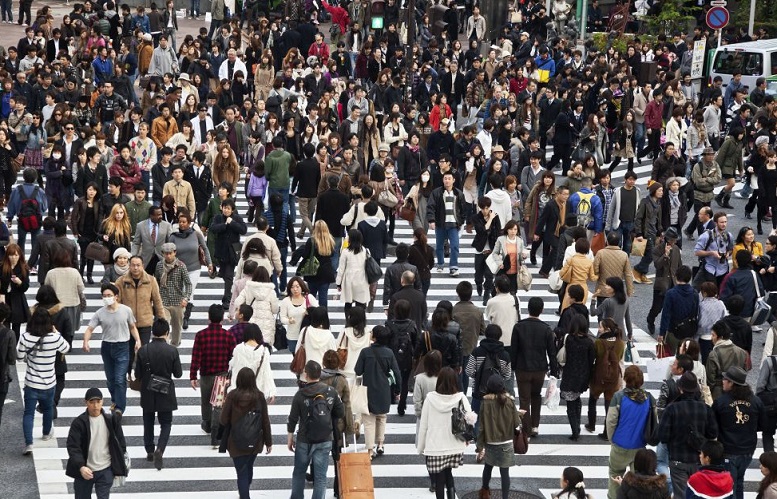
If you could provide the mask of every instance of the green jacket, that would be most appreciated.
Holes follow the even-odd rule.
[[[294,161],[292,155],[283,149],[275,149],[267,155],[265,162],[265,174],[268,180],[268,187],[274,189],[288,189],[290,185],[290,170]]]
[[[131,227],[131,234],[134,236],[137,224],[149,218],[149,210],[152,205],[146,200],[138,204],[134,199],[131,201],[126,203],[125,206]]]
[[[487,394],[483,398],[480,410],[477,440],[477,452],[484,448],[486,443],[494,443],[512,441],[515,428],[520,427],[521,423],[521,418],[514,401],[513,397],[508,395],[508,399],[504,405],[500,404],[496,395],[492,394]]]
[[[716,162],[720,165],[721,171],[723,175],[733,175],[737,172],[743,172],[742,143],[738,141],[732,136],[728,136],[724,141],[717,153],[716,158]]]

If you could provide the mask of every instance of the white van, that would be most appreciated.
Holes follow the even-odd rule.
[[[764,39],[759,41],[725,45],[716,49],[710,70],[710,81],[717,76],[721,76],[723,80],[723,87],[727,86],[733,76],[733,72],[742,72],[742,83],[751,91],[755,88],[756,80],[760,77],[768,77],[777,74],[777,39]]]

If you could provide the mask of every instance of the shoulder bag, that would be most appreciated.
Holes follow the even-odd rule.
[[[771,307],[767,302],[766,298],[761,294],[758,286],[758,282],[755,271],[751,271],[752,273],[757,299],[754,306],[754,310],[750,320],[750,324],[756,326],[763,324],[768,318],[771,312]]]
[[[308,257],[302,265],[300,265],[297,271],[297,274],[304,277],[311,277],[317,275],[320,266],[320,262],[315,255],[315,243],[311,238],[311,249]]]
[[[397,197],[393,190],[393,187],[387,179],[384,184],[384,189],[380,193],[378,197],[378,203],[383,206],[390,208],[395,208],[399,202]]]
[[[462,400],[460,400],[458,406],[453,408],[451,416],[452,432],[457,439],[467,442],[471,442],[475,439],[474,430],[474,426],[467,421],[467,415]]]
[[[304,346],[305,344],[305,339],[308,327],[306,327],[302,334],[300,344],[298,345],[291,364],[290,367],[291,372],[300,375],[304,371],[304,367],[306,362],[306,354]]]
[[[287,332],[286,328],[283,324],[280,319],[280,309],[277,315],[276,313],[275,322],[275,331],[274,338],[273,347],[278,350],[283,350],[288,348]]]
[[[529,291],[531,287],[533,277],[527,266],[523,264],[523,259],[519,257],[519,263],[517,279],[519,288],[524,291]]]
[[[342,336],[343,335],[345,341],[345,345],[343,345],[343,339],[341,339],[337,351],[338,359],[338,369],[343,369],[347,363],[349,350],[348,345],[349,341],[347,336],[343,330]]]
[[[104,264],[110,262],[110,254],[109,250],[106,246],[99,242],[94,241],[89,243],[86,249],[85,254],[86,258],[94,261],[98,261]]]
[[[374,284],[379,281],[383,274],[381,267],[375,259],[371,257],[369,250],[365,249],[366,253],[365,266],[365,272],[368,284]]]
[[[417,375],[425,372],[424,369],[424,360],[425,356],[429,354],[432,350],[430,334],[427,330],[422,333],[423,337],[426,348],[426,353],[419,358],[414,374]]]

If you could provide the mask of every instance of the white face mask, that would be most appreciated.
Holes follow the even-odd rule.
[[[393,176],[394,172],[394,170],[392,169],[388,170],[385,170],[386,177],[387,176]]]
[[[111,306],[114,304],[115,298],[116,297],[103,297],[102,299],[105,306]]]
[[[52,158],[56,160],[58,160],[63,156],[60,154],[52,154]]]
[[[430,176],[427,174],[425,174],[421,176],[422,181],[424,182],[428,182],[430,180]]]

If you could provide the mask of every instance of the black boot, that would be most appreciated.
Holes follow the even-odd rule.
[[[189,325],[189,321],[193,307],[193,303],[187,303],[184,314],[182,327],[184,330],[188,329]]]
[[[730,203],[731,195],[732,194],[728,193],[723,196],[723,202],[722,207],[728,209],[734,209],[734,208]]]
[[[725,194],[725,190],[721,190],[719,194],[716,195],[714,199],[716,203],[717,203],[719,207],[724,207],[723,204],[723,199]]]
[[[447,499],[456,499],[456,494],[455,487],[447,487]]]

